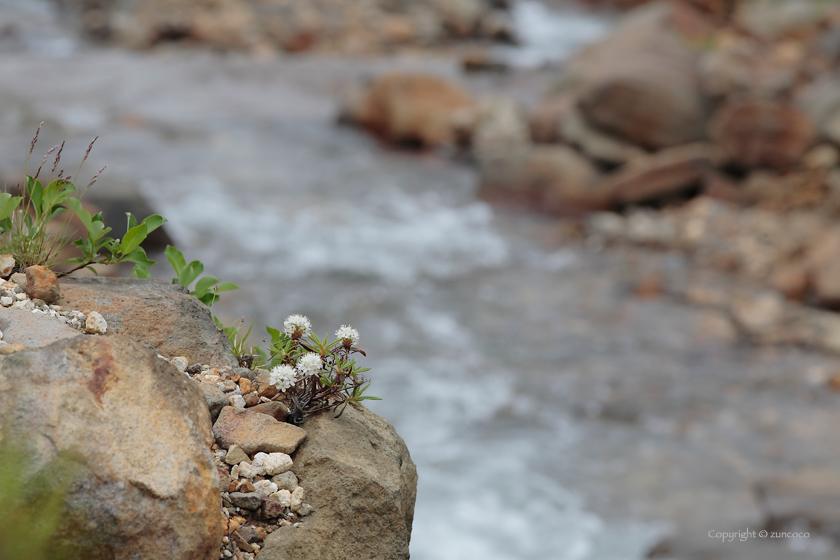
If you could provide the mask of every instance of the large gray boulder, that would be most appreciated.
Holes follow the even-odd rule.
[[[213,442],[210,419],[204,397],[193,381],[137,342],[125,336],[79,336],[0,358],[0,422],[6,435],[24,447],[21,468],[33,473],[51,464],[56,457],[68,458],[75,464],[57,539],[69,544],[85,560],[144,559],[161,558],[190,560],[217,559],[221,540],[220,505],[216,472],[209,449]]]
[[[192,363],[199,362],[218,366],[225,365],[234,367],[239,364],[231,352],[231,345],[226,335],[214,325],[209,308],[188,293],[183,286],[171,284],[162,280],[144,280],[121,278],[82,277],[61,279],[61,298],[58,303],[68,309],[97,311],[103,315],[108,325],[108,333],[127,335],[168,358],[184,356]]]
[[[306,501],[315,508],[298,529],[290,526],[280,528],[267,538],[259,555],[260,560],[334,560],[359,559],[394,560],[409,558],[409,545],[416,494],[417,472],[404,441],[385,420],[365,409],[348,406],[340,418],[334,419],[332,414],[325,413],[308,420],[305,426],[309,437],[297,450],[293,469],[306,493]]]

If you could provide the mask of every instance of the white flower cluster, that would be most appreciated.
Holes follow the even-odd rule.
[[[270,372],[269,380],[270,384],[274,386],[280,391],[284,391],[295,384],[298,380],[298,372],[294,367],[287,365],[277,365]]]
[[[340,329],[335,332],[336,337],[337,337],[343,341],[344,346],[349,347],[356,345],[359,341],[359,332],[355,329],[348,325],[342,325]]]
[[[300,373],[302,377],[307,377],[319,373],[323,364],[321,357],[315,353],[307,353],[299,358],[297,365],[297,369]]]
[[[284,331],[289,337],[298,338],[309,335],[311,331],[311,323],[307,316],[296,314],[287,317],[284,322]]]

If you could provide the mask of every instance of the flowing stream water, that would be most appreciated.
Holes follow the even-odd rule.
[[[792,370],[816,377],[828,366],[823,357],[740,347],[707,326],[718,318],[666,301],[642,301],[628,293],[626,274],[646,258],[566,245],[553,220],[502,213],[476,199],[474,170],[435,155],[392,152],[361,132],[335,126],[336,94],[360,75],[390,68],[419,68],[455,77],[455,63],[440,59],[348,59],[313,55],[267,59],[176,50],[142,54],[86,47],[59,33],[40,43],[33,34],[49,12],[30,8],[0,60],[0,170],[16,170],[38,121],[47,120],[42,147],[67,137],[66,154],[82,153],[92,135],[101,135],[88,171],[110,165],[96,189],[140,192],[169,220],[168,231],[189,259],[202,259],[208,272],[241,285],[214,309],[225,321],[255,317],[255,325],[279,325],[291,312],[309,315],[317,333],[332,332],[344,322],[360,330],[372,381],[370,392],[383,398],[369,407],[390,421],[407,442],[420,476],[411,551],[416,560],[638,560],[670,525],[727,500],[731,520],[754,509],[723,463],[699,471],[696,458],[727,444],[714,439],[715,430],[738,430],[745,422],[730,402],[712,407],[715,420],[695,434],[696,448],[686,449],[674,434],[684,434],[683,409],[728,399],[698,380],[735,377],[782,379]],[[529,63],[563,55],[606,27],[599,19],[548,18],[540,5],[528,2],[516,18],[539,28],[521,56]],[[572,21],[576,39],[551,52],[552,21],[562,27]],[[680,256],[657,257],[665,268],[685,268]],[[683,500],[670,490],[701,479]],[[634,396],[617,410],[608,406],[629,391]],[[668,399],[646,399],[665,386]],[[735,442],[725,453],[744,453]],[[806,423],[807,412],[791,411]],[[156,274],[169,277],[164,263]]]

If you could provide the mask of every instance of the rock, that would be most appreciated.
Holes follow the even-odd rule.
[[[170,362],[177,370],[183,373],[186,372],[188,365],[188,360],[184,357],[180,356],[171,359]]]
[[[203,383],[197,383],[204,395],[211,418],[211,420],[215,421],[223,407],[228,406],[228,400],[226,395],[214,384],[202,382]]]
[[[591,45],[569,60],[565,68],[565,81],[577,94],[579,107],[587,121],[604,131],[648,149],[659,149],[704,139],[707,113],[707,101],[701,93],[696,69],[699,52],[691,38],[697,39],[712,29],[702,14],[684,4],[676,3],[656,3],[641,7],[628,14],[607,38]]]
[[[272,476],[280,474],[290,470],[293,466],[293,461],[289,455],[282,453],[271,453],[266,457],[263,465],[267,475]]]
[[[831,144],[824,143],[816,146],[803,155],[802,160],[803,165],[808,169],[829,169],[837,166],[840,161],[840,151]]]
[[[246,405],[244,398],[240,395],[236,395],[228,396],[227,399],[229,406],[233,407],[237,409],[245,409]]]
[[[273,476],[272,475],[271,481],[277,484],[279,490],[287,490],[290,492],[300,485],[296,475],[291,471],[287,471]]]
[[[253,382],[256,378],[257,374],[256,372],[250,369],[242,367],[237,367],[232,369],[231,375],[238,375],[242,378],[246,378]]]
[[[631,144],[606,134],[589,124],[578,110],[573,110],[568,113],[560,124],[561,136],[565,141],[579,149],[585,155],[597,161],[609,164],[618,165],[623,164],[645,156],[646,152]]]
[[[239,469],[239,476],[249,479],[259,476],[265,473],[264,468],[254,465],[249,462],[244,462],[244,461],[238,465]]]
[[[253,492],[246,493],[238,492],[231,492],[229,495],[229,499],[235,506],[252,511],[258,509],[262,502],[262,498],[259,493]]]
[[[263,499],[262,506],[262,514],[264,519],[270,520],[278,517],[284,512],[285,506],[273,495]]]
[[[94,309],[101,313],[107,322],[109,333],[127,335],[164,356],[190,356],[193,360],[216,365],[237,366],[237,361],[231,352],[231,345],[226,335],[214,324],[209,308],[187,293],[186,288],[159,280],[147,280],[120,278],[85,277],[81,278],[63,278],[60,283],[62,296],[60,302],[62,306],[72,309]]]
[[[803,112],[793,106],[782,102],[760,99],[730,101],[724,105],[715,117],[712,126],[715,138],[734,162],[745,168],[766,167],[777,169],[785,169],[794,165],[808,148],[816,141],[816,130],[809,117]]]
[[[243,397],[243,402],[244,400],[245,407],[253,407],[259,404],[260,400],[258,395],[255,392],[251,392]]]
[[[606,177],[597,188],[609,193],[609,198],[619,204],[632,204],[657,200],[677,195],[699,186],[703,177],[721,158],[720,150],[711,144],[697,143],[667,149],[645,158],[636,159],[616,173]]]
[[[789,34],[797,34],[806,36],[815,32],[822,19],[834,8],[830,3],[813,2],[804,0],[742,0],[735,3],[736,8],[733,17],[734,21],[742,28],[759,38],[772,41]]]
[[[250,411],[269,415],[281,422],[285,422],[285,418],[288,411],[288,407],[284,402],[278,401],[271,401],[258,404],[248,409],[251,410]]]
[[[262,496],[267,497],[274,493],[278,491],[278,486],[274,483],[269,480],[261,480],[254,483],[254,487],[256,492]]]
[[[277,499],[282,506],[286,508],[289,508],[291,504],[291,491],[283,489],[272,495],[276,499]]]
[[[338,420],[329,414],[318,415],[308,420],[307,427],[311,435],[295,455],[295,471],[306,489],[306,499],[315,509],[300,528],[281,527],[266,538],[259,556],[261,560],[299,560],[303,559],[338,560],[351,558],[407,559],[416,491],[417,473],[404,442],[387,422],[367,410],[349,406]]]
[[[11,254],[4,254],[0,256],[0,277],[5,278],[9,278],[13,271],[16,264],[15,260]]]
[[[219,520],[219,498],[216,469],[209,452],[213,439],[203,397],[192,382],[146,348],[124,336],[92,337],[78,336],[36,350],[5,356],[0,367],[0,386],[15,386],[15,391],[0,391],[0,420],[12,441],[24,441],[36,469],[58,456],[67,456],[77,463],[78,470],[65,503],[58,534],[68,535],[76,552],[86,559],[140,558],[217,559],[222,536]]]
[[[39,313],[34,313],[23,310],[6,309],[0,317],[0,328],[4,333],[4,340],[11,344],[20,344],[26,347],[35,348],[45,346],[61,340],[83,336],[78,331],[52,317]]]
[[[56,303],[60,296],[60,289],[56,275],[47,267],[37,265],[28,267],[25,272],[26,278],[26,293],[31,299],[38,298],[50,304]]]
[[[248,493],[252,493],[256,491],[253,483],[249,480],[243,480],[237,482],[236,489],[237,492]]]
[[[828,307],[840,307],[840,228],[830,228],[823,232],[813,243],[805,257],[808,264],[814,296],[819,304]]]
[[[351,100],[344,110],[343,119],[368,129],[392,142],[405,143],[416,143],[422,146],[429,147],[455,143],[456,138],[456,124],[460,114],[471,111],[475,105],[473,99],[459,88],[436,76],[421,74],[402,74],[394,73],[377,78],[357,99]]]
[[[18,272],[11,275],[10,281],[20,286],[25,286],[27,282],[26,274]]]
[[[305,492],[303,488],[299,486],[291,493],[290,500],[290,509],[294,512],[298,512],[303,503],[305,496]]]
[[[257,393],[258,397],[263,398],[267,398],[271,399],[281,392],[275,387],[267,382],[263,382],[258,385]]]
[[[225,447],[235,444],[239,445],[246,454],[252,454],[261,451],[269,453],[276,452],[291,454],[306,437],[306,432],[300,428],[284,422],[280,422],[265,414],[255,413],[248,410],[240,410],[229,407],[224,407],[212,429],[218,443]]]
[[[86,332],[90,334],[105,334],[107,330],[107,323],[101,314],[93,310],[88,316],[85,323]]]
[[[229,465],[233,466],[239,464],[243,462],[250,462],[249,457],[245,453],[239,446],[234,444],[230,446],[228,450],[225,458],[225,462]]]
[[[762,42],[724,32],[718,34],[718,46],[703,53],[698,66],[702,89],[707,95],[717,98],[743,96],[772,98],[782,96],[796,85],[801,65],[801,59],[805,53],[801,48],[792,53],[783,45],[768,45]]]
[[[805,112],[818,127],[820,134],[827,139],[835,143],[840,142],[840,80],[827,76],[816,80],[802,88],[796,97],[796,106]]]
[[[252,388],[252,384],[250,379],[246,378],[240,378],[238,385],[243,395],[244,395],[250,392]]]
[[[804,519],[830,533],[836,538],[840,533],[840,478],[836,469],[820,468],[808,468],[792,474],[762,480],[756,484],[756,491],[767,519],[774,523],[782,523],[799,519]]]

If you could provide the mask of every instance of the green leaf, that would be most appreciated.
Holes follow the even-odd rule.
[[[216,293],[218,293],[235,290],[239,289],[240,287],[230,282],[223,282],[216,288]]]
[[[193,261],[184,267],[179,275],[177,283],[182,285],[188,287],[193,283],[204,270],[203,264],[199,261]]]
[[[145,239],[147,235],[147,226],[143,223],[128,230],[125,234],[121,242],[120,251],[121,253],[126,255],[132,253]]]
[[[218,283],[220,281],[216,278],[208,275],[201,278],[196,284],[194,294],[196,294],[199,298],[209,291],[211,287]]]
[[[162,224],[167,222],[169,220],[159,215],[155,214],[147,217],[143,220],[142,224],[145,224],[147,227],[147,233],[150,233],[155,230],[159,228]]]
[[[175,272],[176,276],[180,277],[182,271],[186,266],[186,262],[182,252],[176,248],[168,245],[165,250],[165,253],[167,260],[170,264]]]
[[[276,329],[266,325],[266,330],[271,337],[271,344],[275,344],[279,342],[281,337],[280,330]]]
[[[133,228],[137,225],[136,223],[136,219],[130,212],[126,212],[127,220],[127,224],[126,231],[127,231]]]
[[[24,197],[14,197],[8,193],[0,193],[0,221],[5,220],[11,216],[14,211],[22,201]]]
[[[90,213],[82,207],[81,203],[78,199],[70,197],[66,202],[66,203],[74,212],[81,221],[87,230],[90,231],[92,222],[92,218]]]

